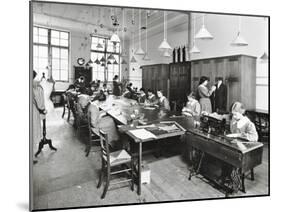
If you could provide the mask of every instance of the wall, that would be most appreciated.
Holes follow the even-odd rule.
[[[198,59],[221,56],[240,54],[245,54],[255,56],[258,58],[266,51],[268,54],[268,30],[267,19],[260,17],[255,17],[243,16],[242,21],[242,28],[241,33],[249,45],[245,47],[235,47],[230,45],[237,35],[238,29],[238,16],[206,14],[205,19],[205,24],[210,33],[214,36],[214,40],[196,40],[196,44],[202,53],[198,54],[191,54],[191,59]],[[163,34],[162,33],[150,36],[149,37],[148,42],[148,51],[152,61],[142,61],[140,56],[136,56],[138,63],[130,65],[130,76],[134,76],[130,80],[141,86],[141,71],[139,67],[146,64],[167,63],[171,62],[172,58],[165,58],[160,56],[160,52],[158,51],[158,47],[163,39]],[[168,28],[168,42],[173,48],[188,43],[188,26],[186,20],[186,23]],[[268,110],[268,100],[267,85],[257,86],[256,108]],[[268,64],[257,58],[257,80],[267,81],[268,73]],[[196,24],[195,33],[199,30],[202,24],[202,14],[192,14],[192,30],[191,34],[193,40],[193,18],[196,18]],[[132,72],[132,66],[137,70],[137,74]],[[134,47],[138,47],[137,41]],[[142,38],[142,45],[145,41]]]

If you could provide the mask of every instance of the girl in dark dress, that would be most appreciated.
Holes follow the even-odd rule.
[[[118,75],[115,75],[113,79],[113,95],[116,96],[120,96],[121,94],[121,87],[122,83],[118,82],[118,77],[119,79]]]

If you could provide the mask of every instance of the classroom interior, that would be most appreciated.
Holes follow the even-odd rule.
[[[200,12],[92,5],[33,2],[31,4],[30,34],[31,84],[33,91],[30,102],[41,117],[38,127],[31,117],[31,127],[39,129],[40,139],[30,140],[31,158],[31,197],[32,208],[37,210],[44,209],[69,208],[159,202],[269,195],[269,44],[268,40],[269,18],[264,16],[206,13]],[[237,112],[248,125],[242,129],[251,130],[251,136],[239,131],[240,138],[233,130],[232,122]],[[223,84],[225,91],[222,97],[223,107],[218,109],[216,93]],[[42,108],[36,102],[41,87],[44,101]],[[198,105],[199,111],[193,110],[193,105]],[[200,90],[205,82],[204,88],[207,94]]]

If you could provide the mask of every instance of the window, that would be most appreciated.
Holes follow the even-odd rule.
[[[119,75],[120,77],[120,43],[115,43],[115,44],[108,39],[107,38],[99,37],[92,36],[91,51],[91,60],[94,62],[92,66],[93,68],[93,72],[92,77],[93,75],[93,80],[100,80],[103,82],[108,81],[112,81],[114,75]],[[103,57],[106,61],[101,61],[100,64],[95,63],[95,62],[98,58],[99,62]],[[114,58],[115,59],[109,59],[107,58],[111,55],[111,53]]]
[[[256,80],[256,108],[259,109],[268,111],[268,64],[266,63],[260,63],[258,67],[257,65]]]
[[[50,65],[52,76],[54,80],[59,81],[68,81],[69,65],[69,32],[60,31],[56,30],[39,27],[33,27],[33,38],[34,42],[33,49],[34,61],[33,59],[34,68],[41,77],[44,72],[47,78],[50,77],[47,69],[48,65]]]

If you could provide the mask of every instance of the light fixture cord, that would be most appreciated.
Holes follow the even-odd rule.
[[[147,16],[148,14],[146,12],[146,55],[147,53],[147,29],[148,31],[147,26]]]
[[[243,17],[239,16],[239,23],[238,28],[239,26],[239,32],[241,32],[241,26],[242,18]]]
[[[122,34],[123,38],[122,47],[122,54],[124,50],[124,40],[125,42],[124,35],[125,28],[124,24],[125,26],[124,22],[125,16],[124,8],[122,8],[122,20],[123,24],[122,22],[123,29],[123,33]]]
[[[205,14],[203,14],[203,26],[205,26]]]
[[[139,10],[139,45],[141,48],[141,10]]]
[[[195,32],[196,28],[195,30],[196,22],[196,16],[194,13],[194,24],[193,37],[193,46],[195,43]]]
[[[164,40],[166,40],[166,11],[164,11]]]

